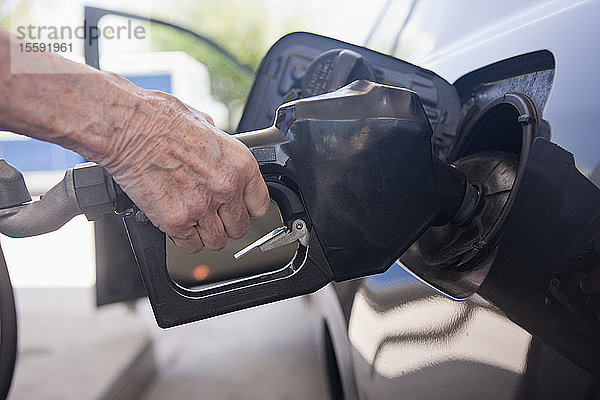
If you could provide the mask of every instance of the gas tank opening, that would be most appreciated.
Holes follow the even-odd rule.
[[[464,154],[473,154],[485,151],[500,151],[519,154],[521,149],[522,131],[520,123],[518,122],[519,114],[518,110],[511,104],[507,103],[500,103],[490,109],[479,119],[470,131],[468,135],[469,142],[465,144]]]
[[[507,93],[492,101],[486,106],[468,116],[464,117],[459,130],[459,138],[453,149],[450,159],[454,161],[468,155],[491,151],[518,154],[522,156],[526,155],[540,125],[546,128],[545,124],[540,124],[539,114],[534,103],[527,95],[520,93]],[[467,116],[470,112],[468,103],[463,111]]]
[[[477,192],[477,204],[468,219],[455,220],[442,226],[431,226],[401,258],[401,263],[424,280],[452,297],[466,298],[477,290],[489,272],[490,262],[501,234],[502,228],[514,199],[532,142],[540,127],[539,114],[534,104],[526,95],[519,93],[506,93],[475,112],[466,113],[459,131],[459,137],[449,157],[453,165],[464,173],[468,182]]]

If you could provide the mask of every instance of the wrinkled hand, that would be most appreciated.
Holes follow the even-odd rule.
[[[247,233],[250,217],[259,217],[267,212],[270,202],[267,189],[254,158],[249,150],[239,141],[214,127],[210,117],[185,105],[170,95],[153,91],[146,91],[133,113],[122,135],[116,135],[110,148],[117,149],[100,161],[112,175],[114,179],[155,225],[169,236],[177,246],[189,253],[197,253],[205,247],[211,250],[218,250],[224,247],[228,238],[239,239]]]
[[[18,50],[19,40],[0,28],[0,130],[7,130],[62,145],[105,167],[115,180],[156,226],[170,236],[177,245],[187,252],[198,252],[204,247],[215,250],[222,248],[229,237],[238,239],[247,233],[250,217],[265,215],[270,202],[267,189],[252,154],[242,143],[214,127],[209,117],[188,107],[168,94],[139,88],[123,78],[72,62],[50,52],[32,53],[25,58]],[[34,73],[20,74],[11,73],[13,65]]]

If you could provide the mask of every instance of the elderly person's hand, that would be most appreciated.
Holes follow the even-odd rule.
[[[224,247],[228,238],[238,239],[247,234],[250,218],[264,215],[269,207],[269,196],[255,160],[249,150],[239,141],[214,127],[211,118],[188,107],[170,95],[158,92],[144,91],[130,113],[122,116],[129,121],[119,134],[112,135],[105,153],[97,156],[99,163],[105,166],[122,188],[145,213],[152,222],[171,237],[177,246],[188,252],[199,252],[204,246],[214,251]]]
[[[107,168],[115,180],[156,226],[172,238],[176,245],[188,252],[198,252],[204,247],[213,250],[222,249],[228,237],[238,239],[247,233],[250,217],[265,215],[270,203],[267,189],[252,154],[241,142],[214,127],[210,117],[187,106],[168,94],[141,89],[121,77],[97,71],[50,53],[19,55],[17,48],[19,40],[0,30],[0,113],[0,130],[8,130],[62,145]],[[34,65],[35,71],[26,74],[10,72],[12,67],[20,71],[31,69]]]

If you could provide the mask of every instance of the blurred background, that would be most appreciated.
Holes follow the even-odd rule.
[[[296,299],[164,331],[157,329],[146,300],[95,308],[95,266],[94,225],[80,215],[56,232],[33,238],[21,239],[0,238],[16,294],[19,323],[19,355],[10,399],[47,398],[180,398],[235,398],[258,399],[326,398],[325,384],[318,368],[310,324],[302,299]],[[397,46],[392,36],[381,36],[371,27],[389,20],[399,27],[410,11],[410,1],[373,0],[367,4],[358,0],[305,0],[301,2],[286,0],[172,0],[166,1],[0,0],[0,27],[14,31],[17,26],[35,25],[76,27],[83,23],[85,6],[94,6],[162,20],[185,27],[215,42],[239,61],[239,66],[206,43],[171,28],[142,23],[149,35],[142,41],[122,40],[100,41],[100,67],[122,75],[140,86],[172,93],[190,105],[211,114],[220,128],[231,132],[235,129],[253,81],[253,73],[270,46],[287,32],[307,31],[389,52]],[[62,178],[65,170],[84,160],[81,156],[65,149],[8,132],[0,132],[0,156],[20,169],[33,196],[44,193]],[[200,283],[224,262],[222,256],[205,254],[208,259],[184,258],[171,247],[169,255],[179,267],[172,274],[184,284]],[[277,224],[278,215],[275,210],[266,222],[252,228],[255,235],[263,234]],[[64,56],[83,63],[83,40],[73,39],[73,51]],[[293,254],[294,248],[275,256],[272,267]],[[243,246],[241,242],[224,250],[230,260],[233,251]],[[103,24],[119,24],[119,17],[105,17]]]

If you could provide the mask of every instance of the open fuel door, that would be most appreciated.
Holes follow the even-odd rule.
[[[465,298],[477,291],[527,330],[541,337],[593,373],[600,375],[598,311],[588,308],[586,283],[600,264],[600,190],[576,169],[572,155],[550,141],[550,131],[541,114],[544,102],[537,97],[540,91],[514,92],[512,82],[499,74],[493,82],[480,81],[481,70],[461,78],[454,87],[434,73],[386,55],[326,37],[305,33],[293,33],[275,43],[261,63],[237,131],[240,139],[252,148],[268,186],[281,226],[249,239],[250,246],[238,245],[237,259],[252,253],[259,258],[285,245],[291,248],[291,259],[279,265],[186,286],[174,280],[170,272],[167,240],[133,204],[123,214],[129,244],[123,239],[114,244],[126,252],[130,243],[135,258],[129,258],[126,267],[132,269],[136,260],[159,326],[169,327],[315,291],[331,281],[340,281],[386,271],[399,257],[403,265],[421,279],[453,298]],[[506,70],[522,74],[539,73],[537,81],[551,87],[553,62],[544,51],[519,58]],[[122,273],[105,273],[110,263],[99,263],[98,286],[120,278]],[[516,141],[505,138],[503,129],[519,129]],[[485,140],[492,134],[499,143],[489,147]],[[126,236],[116,223],[114,237]],[[222,253],[222,259],[235,261],[231,254]],[[122,298],[133,295],[124,291]]]

